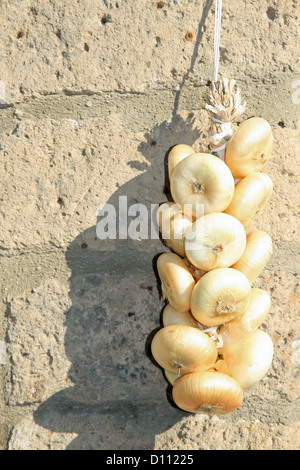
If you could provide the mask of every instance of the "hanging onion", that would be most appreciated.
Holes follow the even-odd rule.
[[[186,232],[191,225],[193,221],[191,217],[183,213],[181,207],[173,202],[166,202],[161,205],[157,213],[157,219],[160,232],[165,244],[166,245],[175,252],[181,256],[185,256],[184,241],[184,237]]]
[[[180,311],[186,311],[190,310],[190,298],[195,285],[195,280],[183,260],[177,255],[173,253],[162,253],[157,260],[157,268],[161,283],[161,287],[163,298],[169,301],[169,302],[174,309]]]
[[[178,144],[173,147],[170,151],[168,157],[168,167],[169,179],[176,165],[182,160],[191,154],[195,153],[194,149],[191,146],[183,144]]]
[[[177,379],[174,384],[172,392],[174,401],[178,407],[186,411],[196,413],[226,414],[235,410],[242,404],[243,398],[243,392],[241,386],[231,377],[220,372],[210,371],[191,373]]]
[[[169,325],[159,330],[155,335],[152,341],[151,346],[152,355],[158,364],[163,368],[176,375],[183,375],[187,373],[202,370],[207,370],[213,365],[217,358],[217,349],[212,339],[199,329],[184,325]]]
[[[257,230],[247,235],[247,241],[245,250],[243,254],[239,260],[233,265],[231,267],[243,273],[248,279],[251,284],[256,280],[263,270],[268,262],[271,256],[272,252],[272,239],[266,232]]]
[[[271,126],[266,120],[259,117],[254,117],[242,122],[237,131],[229,140],[226,147],[225,158],[225,162],[230,169],[234,177],[238,178],[242,178],[254,172],[258,172],[262,171],[266,162],[271,156],[273,141],[273,136]]]
[[[185,236],[185,250],[186,256],[193,265],[198,268],[205,271],[209,271],[213,269],[229,267],[241,258],[246,246],[246,233],[242,224],[235,218],[227,214],[221,213],[211,213],[198,218],[187,230]]]
[[[178,163],[174,169],[170,179],[171,185],[171,193],[173,198],[176,203],[186,208],[190,205],[190,210],[193,216],[197,218],[204,214],[212,212],[223,212],[228,206],[232,199],[234,191],[234,179],[229,169],[224,162],[214,155],[201,153],[195,153],[190,155]]]
[[[226,363],[227,363],[230,375],[240,384],[243,389],[247,389],[252,387],[258,383],[267,373],[271,365],[273,357],[273,343],[269,335],[262,330],[256,329],[246,336],[242,336],[240,339],[228,343],[221,349],[221,353]]]
[[[273,184],[271,179],[266,173],[252,173],[241,180],[237,183],[235,189],[232,201],[225,211],[225,213],[232,215],[241,222],[244,226],[246,228],[251,225],[258,214],[262,213],[262,212],[270,198],[273,190]]]
[[[250,297],[251,289],[251,285],[246,277],[238,271],[230,268],[219,268],[214,270],[210,271],[200,278],[193,291],[191,298],[191,312],[198,322],[206,326],[216,326],[228,322],[238,315],[242,315],[246,310]]]

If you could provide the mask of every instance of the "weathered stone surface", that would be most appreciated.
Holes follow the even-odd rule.
[[[122,278],[95,274],[84,277],[71,277],[69,290],[53,281],[46,283],[29,296],[14,300],[11,304],[8,327],[8,353],[10,358],[9,377],[6,393],[9,405],[35,405],[34,415],[27,418],[15,427],[10,442],[10,449],[35,448],[56,448],[65,446],[68,440],[68,433],[80,435],[79,441],[68,445],[88,447],[88,441],[94,433],[93,442],[99,448],[112,447],[117,439],[118,447],[139,448],[153,445],[156,431],[160,432],[175,422],[182,412],[165,403],[167,384],[160,369],[153,362],[150,351],[151,338],[160,325],[161,302],[155,278],[148,278],[129,275]],[[140,440],[141,429],[155,412],[157,417],[149,428],[149,433]],[[66,433],[64,437],[56,438],[55,432]],[[135,428],[135,438],[130,440],[129,436]],[[109,431],[110,427],[115,430],[114,438]]]
[[[19,425],[15,427],[10,438],[8,450],[65,450],[71,441],[76,438],[76,434],[56,433],[50,431],[39,426],[35,423],[33,415],[30,415],[22,420]]]
[[[131,276],[107,278],[96,274],[87,277],[71,278],[70,290],[51,281],[25,296],[11,302],[8,320],[7,351],[11,360],[10,380],[7,386],[8,404],[13,405],[40,403],[46,400],[50,395],[63,388],[70,388],[69,392],[76,400],[90,403],[123,400],[149,400],[153,395],[159,373],[145,354],[147,338],[159,324],[161,306],[157,289],[152,280]],[[150,389],[149,383],[154,384]]]
[[[15,426],[9,445],[11,449],[51,448],[140,449],[145,448],[168,449],[249,449],[277,449],[298,447],[297,432],[300,416],[299,399],[299,278],[285,273],[266,270],[255,284],[272,292],[273,306],[270,315],[261,327],[270,334],[274,343],[274,360],[267,376],[252,389],[245,391],[243,404],[235,413],[221,418],[202,416],[193,417],[172,406],[171,391],[160,369],[152,362],[150,350],[151,338],[160,325],[161,302],[154,279],[129,275],[124,278],[91,274],[85,277],[71,277],[68,291],[54,282],[46,283],[29,296],[12,301],[8,330],[8,353],[11,359],[10,372],[11,381],[6,384],[9,405],[35,404],[34,413]],[[142,435],[141,428],[150,421],[146,435]],[[267,427],[272,425],[272,434],[266,438]],[[204,444],[203,439],[208,433],[211,437]]]
[[[299,129],[294,130],[277,127],[273,129],[274,138],[273,153],[273,158],[267,162],[264,171],[271,177],[273,184],[273,192],[271,198],[262,214],[257,219],[254,225],[258,228],[269,232],[272,236],[276,252],[276,245],[286,242],[291,246],[291,242],[295,242],[294,247],[298,247],[298,260],[299,258],[300,230],[300,222],[299,218],[300,208],[300,197],[298,189],[300,184],[299,156],[300,154]],[[295,256],[295,249],[290,248],[294,252],[293,256]]]
[[[198,415],[195,417],[187,417],[183,419],[175,425],[166,433],[156,436],[155,449],[160,450],[265,450],[291,450],[298,449],[300,445],[300,440],[299,435],[300,425],[299,421],[289,427],[279,424],[273,424],[271,433],[269,425],[263,423],[258,419],[250,422],[241,419],[229,424],[227,420],[216,416],[210,417],[208,416]]]
[[[0,170],[1,185],[2,189],[0,211],[2,230],[0,237],[0,243],[5,251],[14,248],[25,250],[34,246],[43,247],[48,244],[58,247],[66,247],[76,235],[97,222],[97,209],[102,204],[112,204],[119,211],[119,196],[127,197],[127,206],[137,203],[146,204],[150,214],[151,204],[158,204],[165,200],[164,188],[165,180],[164,156],[169,148],[176,143],[186,141],[199,146],[204,144],[208,137],[202,135],[203,121],[208,123],[208,114],[203,112],[192,119],[187,119],[186,112],[177,118],[175,132],[171,133],[171,125],[152,130],[154,135],[131,131],[115,113],[106,119],[96,118],[80,122],[69,120],[56,121],[45,119],[37,121],[25,120],[17,123],[14,131],[2,140],[2,155],[4,164]],[[103,242],[103,251],[112,251],[116,249],[113,240],[108,243]],[[143,243],[144,250],[152,242]]]
[[[49,396],[67,385],[67,372],[70,364],[66,356],[64,345],[64,335],[65,329],[64,316],[70,305],[67,288],[52,281],[50,281],[33,292],[28,292],[23,296],[10,302],[8,317],[7,342],[7,353],[10,360],[9,374],[10,380],[7,380],[6,387],[7,401],[9,405],[19,405],[39,403]]]
[[[215,416],[211,417],[203,415],[180,417],[176,423],[172,425],[169,418],[169,424],[163,409],[153,406],[152,411],[144,412],[142,421],[138,412],[122,419],[120,412],[118,417],[111,414],[105,414],[91,408],[89,414],[82,414],[82,410],[72,410],[73,414],[67,409],[56,410],[52,409],[52,420],[49,411],[47,424],[56,422],[56,430],[49,430],[42,425],[46,423],[45,417],[27,417],[15,427],[10,440],[10,450],[38,449],[45,450],[102,450],[139,450],[143,449],[166,450],[289,450],[299,449],[300,444],[299,438],[300,422],[296,423],[288,427],[282,424],[273,424],[271,433],[269,425],[261,422],[257,419],[252,422],[240,419],[234,422]],[[168,423],[170,428],[163,432],[164,423]],[[147,417],[147,432],[145,432],[145,423]],[[76,429],[77,434],[70,431]]]
[[[122,149],[118,149],[125,128],[117,124],[117,119],[113,117],[108,121],[98,120],[87,123],[66,120],[61,122],[44,120],[39,122],[27,121],[17,124],[16,131],[2,142],[2,153],[5,164],[2,168],[1,178],[3,187],[1,206],[2,222],[8,227],[2,232],[1,245],[6,249],[15,247],[24,248],[50,243],[56,246],[66,246],[79,231],[96,223],[98,205],[105,203],[116,190],[117,184],[121,186],[139,173],[127,164],[134,160],[147,167],[142,156],[138,155],[136,140],[126,139],[127,145],[123,142]],[[117,143],[112,137],[113,131],[118,133]],[[4,209],[13,201],[8,212]],[[120,172],[114,172],[117,165]],[[122,159],[121,155],[126,155],[126,159]],[[36,170],[32,171],[34,165]]]

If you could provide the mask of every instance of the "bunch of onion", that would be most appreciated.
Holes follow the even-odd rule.
[[[272,239],[265,231],[257,230],[247,231],[265,207],[271,196],[273,188],[271,178],[263,172],[265,163],[271,156],[273,137],[270,125],[263,118],[251,118],[242,123],[228,141],[221,157],[211,153],[200,153],[188,145],[175,145],[168,155],[168,169],[172,201],[160,205],[157,221],[162,238],[170,251],[158,256],[157,268],[163,298],[166,302],[162,317],[162,327],[154,336],[151,347],[152,355],[173,388],[172,393],[175,404],[182,409],[193,413],[204,412],[223,414],[237,409],[243,402],[243,390],[256,385],[267,373],[271,365],[273,356],[273,344],[269,335],[259,328],[269,314],[271,307],[270,295],[264,290],[252,286],[268,262],[272,253]]]

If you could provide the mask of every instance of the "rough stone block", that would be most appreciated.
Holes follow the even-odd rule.
[[[7,0],[1,2],[1,17],[6,19],[0,38],[2,46],[1,63],[5,64],[1,73],[1,79],[6,89],[6,103],[16,103],[27,97],[64,92],[92,94],[102,92],[141,93],[168,88],[175,91],[179,88],[205,85],[213,76],[213,50],[214,16],[211,0],[203,0],[197,3],[166,2],[163,8],[157,8],[157,2],[142,0],[133,4],[131,0],[99,4],[89,0],[82,3],[71,1],[64,5],[58,0],[50,3],[44,0],[33,6],[29,0],[22,0],[15,4]],[[222,19],[222,41],[220,51],[220,72],[245,82],[243,92],[256,113],[266,102],[265,112],[268,118],[282,120],[290,126],[295,124],[293,96],[293,84],[300,73],[299,60],[295,38],[298,34],[298,26],[296,18],[296,3],[288,4],[284,2],[271,7],[267,1],[262,0],[259,11],[254,3],[245,4],[232,2],[224,4]],[[192,40],[185,39],[188,32],[193,34]]]

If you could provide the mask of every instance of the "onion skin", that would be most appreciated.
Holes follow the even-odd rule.
[[[177,379],[174,384],[172,392],[174,401],[178,407],[186,411],[194,413],[225,414],[229,413],[235,410],[242,404],[243,398],[243,391],[239,384],[231,377],[221,372],[209,371],[203,372],[191,373]]]
[[[248,305],[251,291],[251,285],[246,277],[240,272],[230,268],[220,268],[211,271],[202,276],[194,288],[191,299],[191,310],[192,314],[197,321],[203,325],[208,326],[215,326],[223,324],[244,313]]]
[[[159,330],[155,335],[151,344],[151,351],[154,359],[162,368],[176,375],[183,375],[187,373],[204,370],[208,370],[216,361],[218,355],[216,346],[211,338],[200,330],[193,327],[182,325],[169,325]]]
[[[191,146],[183,144],[178,144],[173,147],[170,151],[168,157],[168,167],[169,179],[176,165],[182,160],[188,156],[196,152],[194,150]]]
[[[185,250],[186,256],[193,266],[206,272],[218,268],[227,268],[240,259],[246,247],[246,233],[244,227],[236,218],[224,213],[211,213],[203,216],[196,220],[187,230],[185,236]]]
[[[240,384],[243,389],[249,389],[256,385],[267,373],[271,365],[273,357],[273,343],[269,335],[262,330],[256,329],[251,333],[227,344],[221,349],[221,353],[228,366],[230,376],[231,376]]]
[[[157,266],[158,274],[160,278],[163,297],[168,300],[168,301],[174,309],[181,312],[190,310],[190,301],[193,290],[195,286],[195,281],[187,266],[181,258],[176,253],[162,253],[157,260]]]
[[[257,215],[262,212],[271,197],[273,189],[273,184],[271,179],[266,173],[252,173],[239,181],[236,185],[232,201],[224,212],[234,217],[240,221],[245,228],[249,227],[254,221]]]
[[[272,149],[274,140],[271,127],[270,125],[266,120],[259,117],[254,117],[242,122],[236,133],[227,142],[225,154],[225,163],[227,164],[235,178],[243,178],[251,173],[263,171],[264,166],[267,160],[271,158]]]
[[[211,154],[199,153],[195,153],[190,155],[178,163],[174,169],[170,179],[171,193],[172,197],[176,203],[185,208],[190,204],[190,213],[197,218],[204,214],[214,212],[223,212],[229,205],[232,199],[235,187],[233,177],[229,169],[225,163],[217,157]]]
[[[272,254],[272,239],[266,232],[257,230],[248,234],[247,239],[246,247],[244,252],[240,259],[233,265],[231,267],[243,273],[248,279],[251,284],[256,280],[263,270],[268,262]]]

